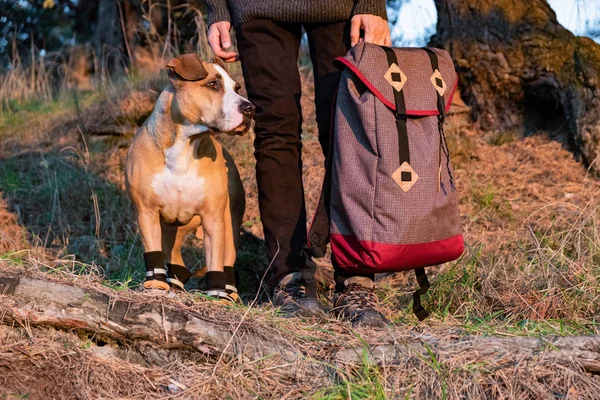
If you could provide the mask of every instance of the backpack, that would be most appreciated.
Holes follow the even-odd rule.
[[[451,58],[445,50],[424,48],[391,48],[361,42],[335,62],[342,72],[334,107],[332,135],[322,193],[307,239],[307,251],[316,258],[325,256],[327,242],[331,245],[332,263],[339,269],[357,273],[379,273],[415,270],[420,289],[413,294],[413,311],[421,321],[429,315],[421,305],[420,297],[430,287],[423,268],[455,260],[462,255],[464,248],[458,209],[458,199],[443,124],[459,81]]]

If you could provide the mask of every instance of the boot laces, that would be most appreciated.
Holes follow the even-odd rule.
[[[356,309],[367,309],[369,308],[376,309],[378,304],[378,298],[373,289],[357,284],[353,283],[345,287],[340,298],[346,304],[342,305]]]
[[[284,302],[293,301],[300,299],[305,297],[305,288],[304,284],[301,279],[294,279],[286,284],[281,284],[277,287],[277,291],[279,295],[283,297]]]

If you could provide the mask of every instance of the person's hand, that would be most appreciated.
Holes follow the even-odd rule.
[[[216,57],[218,57],[227,62],[233,62],[238,59],[238,55],[234,52],[226,51],[231,45],[231,39],[229,31],[231,27],[230,22],[226,21],[214,22],[209,26],[208,35],[208,42]]]
[[[350,38],[352,47],[360,41],[377,44],[377,45],[390,46],[391,44],[390,30],[387,21],[378,16],[369,14],[355,14],[351,20]],[[360,30],[364,29],[364,38],[360,38]]]

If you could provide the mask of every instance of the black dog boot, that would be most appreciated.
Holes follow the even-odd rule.
[[[152,252],[148,252],[144,253],[144,258],[146,269],[146,278],[142,286],[146,289],[156,289],[168,291],[170,287],[167,280],[167,272],[165,268],[165,255],[160,251],[156,251]]]
[[[191,276],[191,272],[184,266],[176,264],[167,263],[167,280],[171,288],[171,289],[185,291],[185,287],[184,286]]]
[[[207,289],[204,294],[226,303],[242,303],[235,286],[235,280],[233,267],[225,267],[224,272],[216,271],[210,271],[206,273],[206,285]]]

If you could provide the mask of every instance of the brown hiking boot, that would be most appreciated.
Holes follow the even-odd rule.
[[[332,312],[338,317],[351,321],[353,326],[362,325],[376,327],[383,327],[390,322],[385,317],[378,309],[378,298],[374,290],[374,283],[370,278],[357,276],[346,279],[344,283],[344,289],[340,292],[334,294]]]
[[[274,306],[279,308],[287,317],[293,316],[308,317],[316,316],[323,317],[325,313],[322,305],[316,297],[306,296],[306,288],[302,272],[295,272],[287,275],[281,279],[274,291],[272,302]]]

